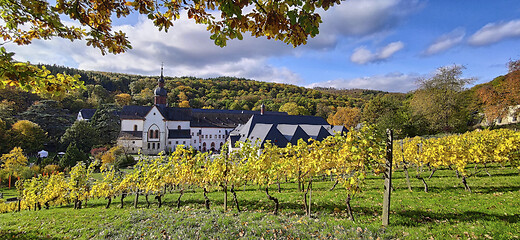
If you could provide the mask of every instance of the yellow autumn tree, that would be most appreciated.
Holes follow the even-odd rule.
[[[122,94],[117,94],[115,97],[115,102],[120,106],[126,106],[131,104],[132,98],[130,94],[124,93],[120,93]]]
[[[21,168],[27,165],[28,159],[24,156],[23,151],[20,147],[14,147],[9,153],[5,154],[3,154],[0,158],[1,163],[2,161],[2,168],[3,168],[7,171],[15,176],[19,176]]]
[[[361,111],[359,108],[353,107],[338,107],[338,108],[335,114],[330,114],[327,120],[329,124],[334,125],[343,125],[349,129],[354,127],[360,122],[361,118]]]

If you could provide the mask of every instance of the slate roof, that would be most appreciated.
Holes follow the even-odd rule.
[[[190,130],[183,130],[172,129],[168,130],[168,139],[191,139]]]
[[[96,111],[96,109],[81,109],[79,112],[81,115],[83,119],[87,120],[91,119],[94,114]]]
[[[149,111],[150,111],[152,107],[150,106],[124,106],[121,111],[120,119],[121,118],[122,119],[144,119],[144,118]]]
[[[236,127],[230,134],[230,139],[233,146],[235,145],[236,141],[249,141],[263,145],[266,141],[270,140],[272,143],[281,147],[285,147],[287,143],[296,144],[299,139],[307,141],[311,138],[320,141],[331,135],[335,134],[335,131],[346,131],[346,128],[339,126],[332,126],[328,124],[326,120],[320,117],[308,116],[280,115],[253,115],[246,124]]]

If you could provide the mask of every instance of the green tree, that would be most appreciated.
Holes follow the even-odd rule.
[[[8,125],[7,124],[4,120],[0,119],[0,154],[4,154],[10,151],[13,147],[13,137],[10,130]]]
[[[428,124],[429,129],[433,132],[448,132],[461,131],[465,130],[470,119],[470,113],[467,108],[468,99],[463,93],[466,85],[474,81],[472,78],[461,78],[462,72],[465,67],[458,65],[439,67],[436,73],[433,77],[418,80],[419,89],[415,91],[412,99],[410,105],[412,112],[416,117],[423,118]]]
[[[30,121],[26,120],[20,120],[11,126],[14,133],[18,135],[17,141],[16,145],[21,147],[23,149],[28,153],[35,153],[43,149],[43,145],[46,140],[46,133],[36,124]]]
[[[70,144],[67,148],[67,149],[64,155],[60,160],[59,163],[60,167],[64,168],[69,167],[75,166],[77,162],[84,162],[89,159],[88,158],[87,154],[84,153],[79,150],[74,144]]]
[[[61,104],[54,100],[42,100],[35,103],[24,112],[19,115],[24,119],[28,120],[37,124],[47,133],[48,138],[51,145],[55,145],[59,142],[59,138],[64,134],[66,129],[72,124],[74,120],[73,116],[69,114],[68,110],[62,108]]]
[[[67,146],[71,144],[75,145],[79,149],[84,152],[89,152],[93,146],[97,145],[99,135],[89,122],[85,121],[76,121],[72,126],[68,128],[59,141],[63,144]]]
[[[116,105],[112,104],[105,104],[98,108],[90,120],[91,125],[97,135],[96,138],[97,139],[96,143],[103,145],[112,144],[116,141],[120,131],[120,121],[118,113],[119,109]]]
[[[377,96],[371,99],[364,105],[361,118],[363,122],[375,125],[377,131],[382,134],[385,133],[386,129],[394,129],[394,135],[398,138],[403,138],[407,136],[414,136],[419,133],[415,125],[419,122],[411,120],[411,113],[409,109],[409,104],[405,103],[405,98],[401,95],[384,95],[382,96]]]

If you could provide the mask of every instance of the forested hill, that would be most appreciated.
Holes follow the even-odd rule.
[[[336,111],[337,107],[353,107],[362,108],[365,102],[376,96],[383,96],[390,93],[371,90],[340,90],[325,88],[309,89],[293,85],[256,81],[242,78],[228,77],[223,77],[204,79],[192,77],[165,77],[166,82],[165,86],[168,90],[168,102],[169,106],[184,107],[247,110],[258,110],[263,102],[269,111],[278,111],[284,104],[291,103],[288,107],[297,114],[306,114],[326,117]],[[158,76],[144,76],[104,72],[86,71],[53,65],[44,66],[54,74],[63,73],[73,75],[77,73],[88,88],[63,100],[65,105],[73,104],[68,109],[75,111],[81,108],[95,108],[103,103],[117,102],[121,93],[131,94],[131,101],[123,104],[148,105],[152,104],[153,91],[157,85]]]

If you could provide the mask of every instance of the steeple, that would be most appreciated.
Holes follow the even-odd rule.
[[[158,81],[159,85],[161,83],[164,83],[163,72],[163,63],[161,63],[161,73],[160,77]]]
[[[168,104],[166,103],[167,95],[167,91],[164,87],[165,83],[163,75],[163,64],[161,64],[161,74],[159,79],[158,80],[158,86],[154,91],[154,104],[160,106],[164,106],[164,107]]]

